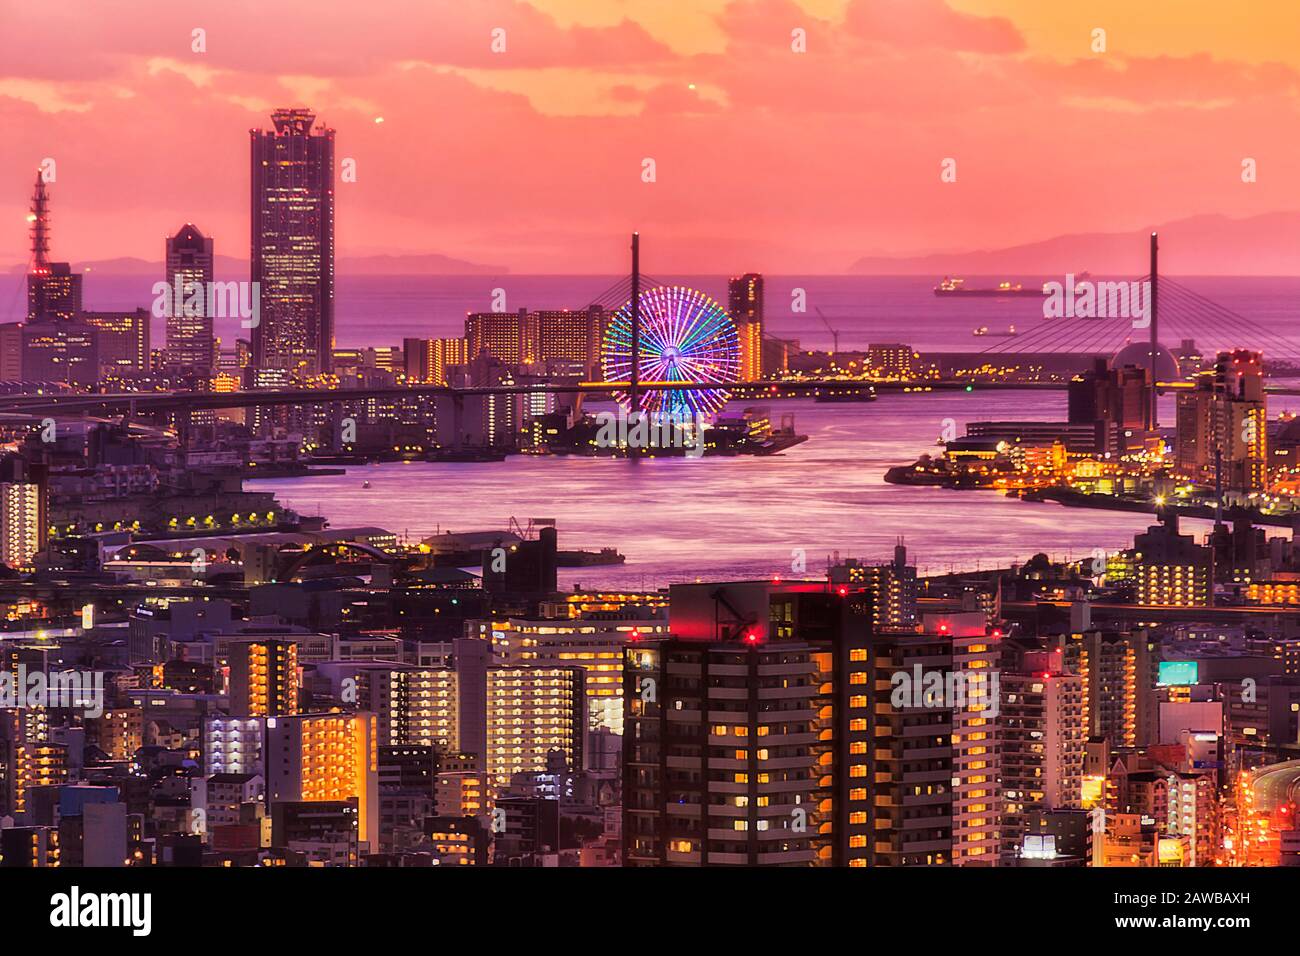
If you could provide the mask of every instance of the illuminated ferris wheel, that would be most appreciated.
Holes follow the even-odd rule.
[[[646,389],[638,395],[640,411],[672,417],[712,416],[719,411],[730,397],[725,385],[739,380],[740,350],[736,326],[716,301],[696,290],[676,286],[648,289],[639,296],[640,341],[639,345],[638,382],[693,382],[699,386],[679,389]],[[631,359],[631,300],[612,315],[604,340],[602,354],[605,381],[630,381]],[[627,408],[630,396],[618,391],[614,397]]]

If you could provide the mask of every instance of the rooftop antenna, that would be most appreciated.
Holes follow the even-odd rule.
[[[35,186],[30,213],[33,265],[38,270],[48,266],[49,242],[49,215],[48,200],[43,173],[39,168],[36,175]]]

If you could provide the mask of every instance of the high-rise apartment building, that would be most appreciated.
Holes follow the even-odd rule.
[[[548,754],[554,750],[562,753],[568,768],[582,769],[586,727],[583,670],[578,667],[532,667],[503,665],[486,668],[486,741],[485,772],[491,784],[500,791],[507,786],[513,773],[546,770]]]
[[[351,713],[331,712],[266,718],[266,799],[273,810],[276,803],[337,803],[356,800],[358,845],[373,851],[377,849],[379,836],[379,810],[377,733],[374,715],[365,712]]]
[[[1090,631],[1063,638],[1064,664],[1069,671],[1079,675],[1082,682],[1085,727],[1089,736],[1105,738],[1111,747],[1124,748],[1142,747],[1158,741],[1158,723],[1159,703],[1156,691],[1160,647],[1145,630],[1129,632]]]
[[[374,663],[360,665],[356,671],[356,703],[359,708],[376,715],[380,746],[413,745],[435,745],[445,752],[459,747],[457,676],[454,670]]]
[[[740,348],[740,381],[757,381],[763,377],[764,280],[762,275],[751,273],[729,279],[728,286],[728,313],[736,327]]]
[[[316,116],[307,109],[279,109],[272,116],[274,130],[251,130],[251,279],[258,291],[259,314],[252,328],[252,364],[259,369],[273,369],[308,378],[330,371],[334,334],[335,245],[334,236],[334,130],[314,128]]]
[[[1195,389],[1179,393],[1177,407],[1176,465],[1179,475],[1207,487],[1219,486],[1225,491],[1248,493],[1264,490],[1267,486],[1267,403],[1264,391],[1262,357],[1258,351],[1238,350],[1219,352],[1213,371],[1198,375]]]
[[[1003,802],[1002,853],[1004,860],[1014,859],[1022,844],[1022,837],[1035,815],[1047,810],[1074,809],[1082,807],[1082,778],[1087,737],[1082,680],[1065,669],[1061,650],[1025,652],[1015,670],[1001,674],[1001,712],[1002,740],[1001,765]]]
[[[230,689],[230,709],[232,714],[241,717],[265,717],[297,714],[299,706],[300,677],[296,641],[275,639],[232,640],[229,647]]]
[[[600,367],[602,340],[607,320],[604,310],[599,306],[594,305],[584,310],[546,310],[532,313],[529,329],[536,335],[536,344],[532,351],[535,362],[563,361],[579,364],[590,374]]]
[[[9,482],[0,482],[0,562],[12,568],[30,567],[33,556],[44,549],[46,537],[46,516],[45,489],[40,483],[27,481]]]
[[[479,623],[480,633],[491,637],[497,655],[504,663],[546,667],[577,666],[584,670],[588,730],[606,729],[617,734],[622,734],[624,709],[623,678],[624,647],[630,642],[667,635],[667,622],[663,618],[634,616],[622,613],[560,621],[514,618]]]
[[[467,349],[467,360],[472,362],[486,352],[505,366],[516,366],[536,361],[536,324],[532,315],[525,308],[514,312],[484,312],[467,314],[465,325],[465,338]]]
[[[865,865],[873,837],[869,812],[875,789],[868,767],[873,740],[868,598],[860,591],[842,597],[822,582],[746,583],[672,586],[668,639],[632,641],[626,648],[624,742],[623,836],[625,865]]]

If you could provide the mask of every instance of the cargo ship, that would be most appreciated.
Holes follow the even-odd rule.
[[[948,296],[977,297],[1009,297],[1026,296],[1041,297],[1046,294],[1042,287],[1026,287],[1019,283],[1004,280],[994,287],[966,287],[964,279],[946,277],[933,289],[934,295],[944,297]]]

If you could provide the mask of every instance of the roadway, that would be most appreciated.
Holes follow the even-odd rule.
[[[1262,813],[1272,814],[1280,804],[1295,802],[1300,785],[1300,758],[1265,767],[1255,771],[1252,783],[1256,810]]]

